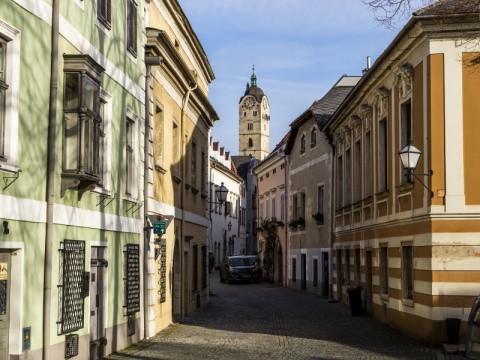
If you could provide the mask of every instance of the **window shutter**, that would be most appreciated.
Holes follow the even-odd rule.
[[[137,56],[137,10],[135,2],[132,0],[128,0],[127,29],[127,48],[133,55]]]

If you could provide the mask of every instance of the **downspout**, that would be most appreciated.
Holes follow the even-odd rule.
[[[184,286],[185,282],[185,266],[184,262],[185,240],[185,218],[186,214],[185,205],[185,185],[181,186],[181,210],[182,216],[181,221],[180,240],[181,274],[181,287],[182,289],[180,298],[181,308],[181,318],[183,319],[185,315],[185,308],[184,299],[186,290]],[[186,182],[186,153],[185,130],[185,113],[188,106],[189,99],[192,91],[193,91],[197,88],[197,84],[192,88],[188,89],[183,100],[182,108],[181,113],[181,132],[180,132],[182,140],[181,139],[182,151],[182,176],[183,182]]]
[[[51,55],[51,71],[50,94],[48,134],[47,167],[47,208],[46,231],[45,247],[44,270],[44,285],[43,308],[43,359],[50,359],[50,334],[52,321],[51,316],[51,301],[52,263],[53,226],[55,195],[55,181],[56,141],[58,82],[58,63],[59,41],[59,16],[60,0],[53,0],[52,7],[52,31],[51,38],[52,42]]]
[[[326,134],[328,142],[332,148],[332,162],[331,183],[331,187],[330,220],[330,248],[329,271],[329,300],[333,300],[333,260],[334,256],[333,239],[334,228],[335,212],[335,200],[336,188],[334,180],[336,178],[334,177],[336,166],[335,167],[336,161],[335,162],[336,153],[336,148],[333,142],[333,136],[330,134]]]
[[[144,225],[143,274],[144,285],[143,283],[144,297],[143,301],[144,309],[144,337],[148,339],[150,336],[148,322],[149,324],[148,313],[149,305],[148,300],[149,296],[148,295],[148,268],[150,248],[150,241],[149,236],[150,228],[148,219],[149,207],[148,199],[149,177],[149,162],[150,156],[149,152],[150,116],[150,100],[151,96],[150,92],[151,72],[151,66],[162,66],[163,58],[159,56],[146,55],[145,58],[146,69],[145,86],[145,118],[144,141],[144,182],[143,186],[144,214]]]
[[[288,287],[288,249],[289,251],[288,242],[288,227],[287,223],[288,215],[288,206],[286,206],[288,197],[288,188],[289,190],[288,181],[288,176],[289,172],[287,166],[287,156],[284,152],[284,161],[285,167],[284,165],[285,177],[285,197],[284,201],[285,213],[285,221],[284,225],[285,239],[285,246],[284,275],[284,287]]]

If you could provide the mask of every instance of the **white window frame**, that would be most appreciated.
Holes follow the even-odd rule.
[[[103,130],[105,135],[104,139],[103,148],[104,152],[103,156],[102,173],[102,178],[103,186],[99,186],[98,183],[93,191],[107,196],[111,195],[111,152],[112,136],[111,132],[112,122],[112,96],[106,92],[102,89],[100,89],[100,100],[104,105],[104,117],[102,117],[103,126]]]
[[[138,116],[130,109],[126,107],[126,111],[124,125],[125,127],[124,132],[126,135],[126,121],[130,122],[132,125],[132,148],[133,148],[131,173],[131,185],[130,194],[127,194],[126,184],[125,182],[124,200],[132,202],[138,202],[138,170],[137,166],[138,162]],[[124,163],[123,174],[126,175],[127,166],[127,162],[126,151],[124,151]]]
[[[5,110],[4,118],[5,124],[5,152],[6,162],[0,162],[0,171],[16,173],[20,168],[18,162],[18,141],[19,119],[19,99],[20,77],[20,70],[21,32],[9,24],[0,19],[0,36],[8,42],[7,46],[6,61],[8,69],[5,80],[9,87],[6,91],[5,100],[8,105]],[[11,66],[15,64],[18,66]]]

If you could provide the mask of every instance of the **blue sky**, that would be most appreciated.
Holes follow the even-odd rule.
[[[270,101],[270,151],[289,130],[289,125],[315,101],[323,96],[343,74],[360,75],[366,66],[367,56],[371,56],[372,64],[391,42],[399,30],[385,29],[373,20],[373,12],[359,0],[179,0],[208,57],[216,78],[210,86],[209,98],[220,118],[212,130],[213,138],[234,155],[238,153],[238,103],[245,90],[246,83],[250,81],[253,63],[257,79],[257,84],[264,92]]]

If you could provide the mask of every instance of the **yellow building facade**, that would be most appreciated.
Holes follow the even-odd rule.
[[[366,73],[338,110],[326,128],[334,143],[334,252],[333,293],[338,300],[349,302],[348,290],[361,285],[362,308],[382,322],[391,324],[414,337],[434,343],[446,340],[445,318],[462,319],[460,334],[464,334],[470,309],[479,293],[480,269],[480,239],[478,235],[480,228],[480,191],[478,187],[480,164],[475,160],[480,151],[478,115],[479,111],[478,92],[480,76],[478,39],[472,40],[469,36],[479,32],[478,9],[468,7],[468,0],[461,14],[449,14],[448,1],[435,4],[416,13],[382,55]],[[404,171],[398,152],[409,144],[409,139],[422,152],[412,177]]]

